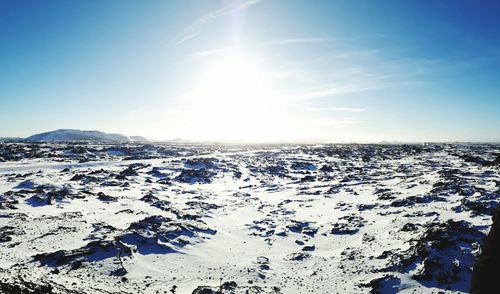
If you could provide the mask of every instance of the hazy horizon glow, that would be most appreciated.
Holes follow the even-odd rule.
[[[470,2],[454,1],[317,1],[313,3],[302,1],[244,0],[228,1],[151,1],[146,4],[135,1],[21,1],[0,2],[0,136],[23,136],[63,128],[88,129],[142,136],[158,140],[172,139],[238,141],[294,141],[317,140],[337,142],[408,141],[500,141],[500,4],[495,1]]]

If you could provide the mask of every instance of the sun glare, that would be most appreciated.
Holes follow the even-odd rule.
[[[207,64],[195,78],[194,87],[188,96],[182,98],[188,110],[187,112],[190,118],[191,130],[187,131],[195,138],[209,140],[270,140],[273,135],[270,129],[275,121],[278,110],[273,87],[270,82],[269,72],[260,60],[249,55],[239,54],[235,54],[222,57]]]

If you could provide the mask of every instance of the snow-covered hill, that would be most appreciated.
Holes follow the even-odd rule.
[[[148,141],[146,138],[138,136],[133,136],[129,137],[121,134],[111,134],[93,130],[91,131],[71,129],[60,129],[54,131],[37,134],[31,136],[25,139],[26,141],[33,142],[41,142],[68,141],[85,141],[108,142],[117,142]]]

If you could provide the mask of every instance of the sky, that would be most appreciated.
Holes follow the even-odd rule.
[[[32,134],[64,128],[95,130],[145,136],[157,140],[173,139],[239,141],[312,141],[343,142],[500,141],[500,2],[484,0],[425,1],[255,0],[220,1],[216,0],[105,0],[68,1],[64,0],[0,0],[0,136],[28,136]]]

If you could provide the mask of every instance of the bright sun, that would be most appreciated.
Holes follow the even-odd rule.
[[[270,83],[270,73],[259,60],[248,55],[238,54],[225,56],[208,64],[205,68],[201,70],[194,83],[194,90],[182,98],[184,105],[188,108],[184,114],[189,116],[189,129],[185,131],[197,139],[211,140],[270,140],[273,135],[270,129],[278,124],[275,120],[278,109],[276,101],[275,90]]]

